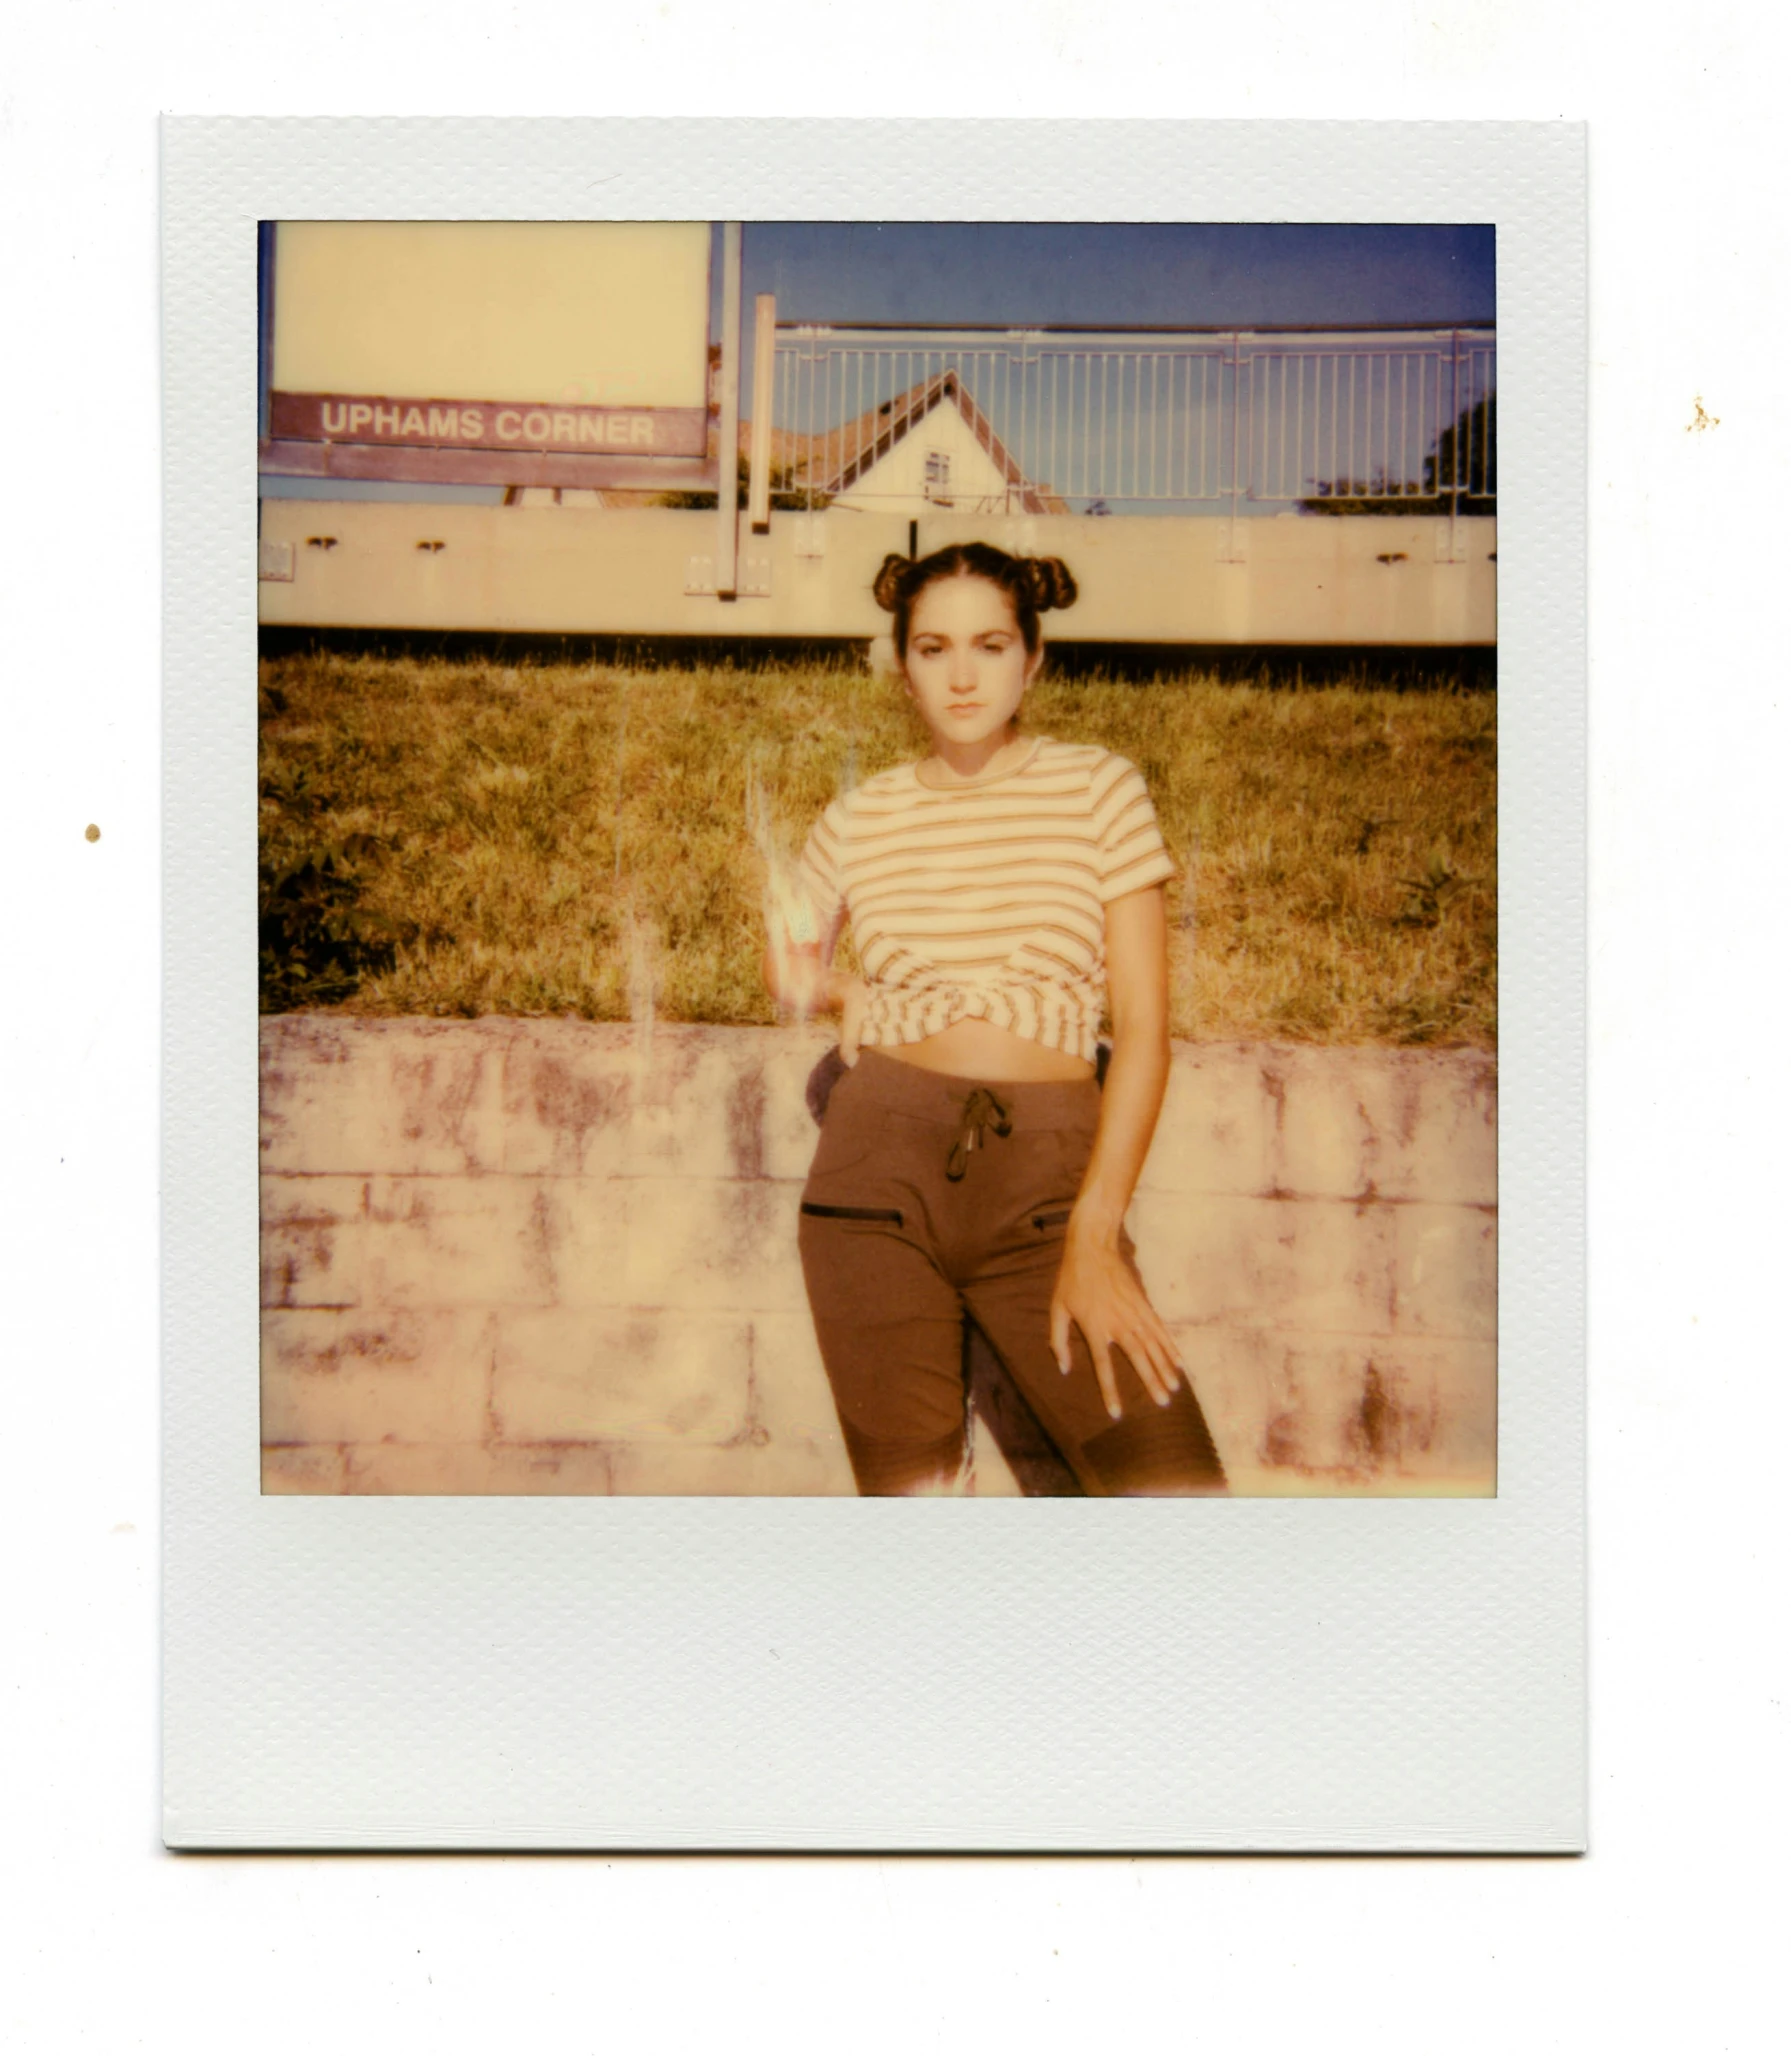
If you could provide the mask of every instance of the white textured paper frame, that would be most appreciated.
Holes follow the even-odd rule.
[[[179,120],[164,125],[165,746],[164,1255],[164,1825],[173,1847],[1577,1850],[1585,1846],[1583,1423],[1585,484],[1585,134],[1578,126],[1537,124]],[[1500,707],[1501,1132],[1499,1493],[1495,1500],[982,1501],[265,1497],[259,1492],[256,917],[255,222],[266,217],[961,219],[982,219],[1496,223],[1501,396]]]

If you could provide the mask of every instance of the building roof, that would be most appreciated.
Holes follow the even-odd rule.
[[[811,490],[819,498],[832,498],[844,493],[941,405],[952,405],[1016,497],[1019,511],[1029,514],[1068,513],[1068,504],[1046,484],[1029,481],[955,371],[945,370],[841,424],[811,433],[774,427],[770,440],[770,458],[775,490],[784,494]],[[653,489],[602,489],[601,504],[617,508],[649,504],[660,495]],[[752,423],[742,418],[737,432],[741,458],[751,455]],[[715,453],[718,424],[711,416],[708,445],[711,456]]]
[[[798,473],[814,472],[802,480],[828,496],[844,493],[908,433],[942,405],[952,405],[1008,485],[1018,494],[1020,510],[1032,514],[1066,512],[1066,504],[1045,485],[1029,481],[955,371],[946,369],[841,425],[807,437],[774,434],[773,463],[787,463]],[[792,447],[779,451],[779,442]]]

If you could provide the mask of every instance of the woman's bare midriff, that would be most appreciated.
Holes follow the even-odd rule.
[[[1052,1049],[984,1020],[966,1018],[913,1044],[876,1045],[879,1053],[917,1067],[962,1078],[1014,1083],[1080,1081],[1094,1076],[1094,1065],[1072,1054]]]

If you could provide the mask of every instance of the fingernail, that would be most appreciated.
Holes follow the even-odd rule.
[[[1116,1404],[1112,1404],[1107,1408],[1111,1418],[1117,1420],[1121,1418],[1121,1408]]]
[[[1068,1375],[1070,1368],[1069,1362],[1059,1358],[1057,1361],[1057,1366],[1061,1374]]]
[[[1159,1396],[1157,1402],[1160,1406],[1167,1407],[1170,1403],[1170,1393],[1166,1391]]]

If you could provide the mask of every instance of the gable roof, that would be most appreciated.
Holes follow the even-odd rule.
[[[1032,514],[1066,512],[1066,504],[1046,486],[1035,486],[1024,474],[964,385],[957,371],[948,368],[837,427],[802,439],[810,446],[800,470],[812,462],[820,466],[812,480],[815,490],[835,496],[844,492],[942,404],[953,407],[1010,488],[1018,492],[1021,511]]]
[[[1069,513],[1068,503],[1047,485],[1030,482],[954,370],[943,371],[851,419],[830,428],[808,432],[774,427],[769,441],[775,491],[833,497],[843,494],[940,405],[952,406],[1017,498],[1020,511],[1029,514]],[[600,504],[616,508],[650,505],[660,495],[656,488],[601,489]],[[740,457],[750,456],[753,424],[743,417],[737,426]],[[712,458],[717,451],[718,423],[711,415],[707,451]]]

